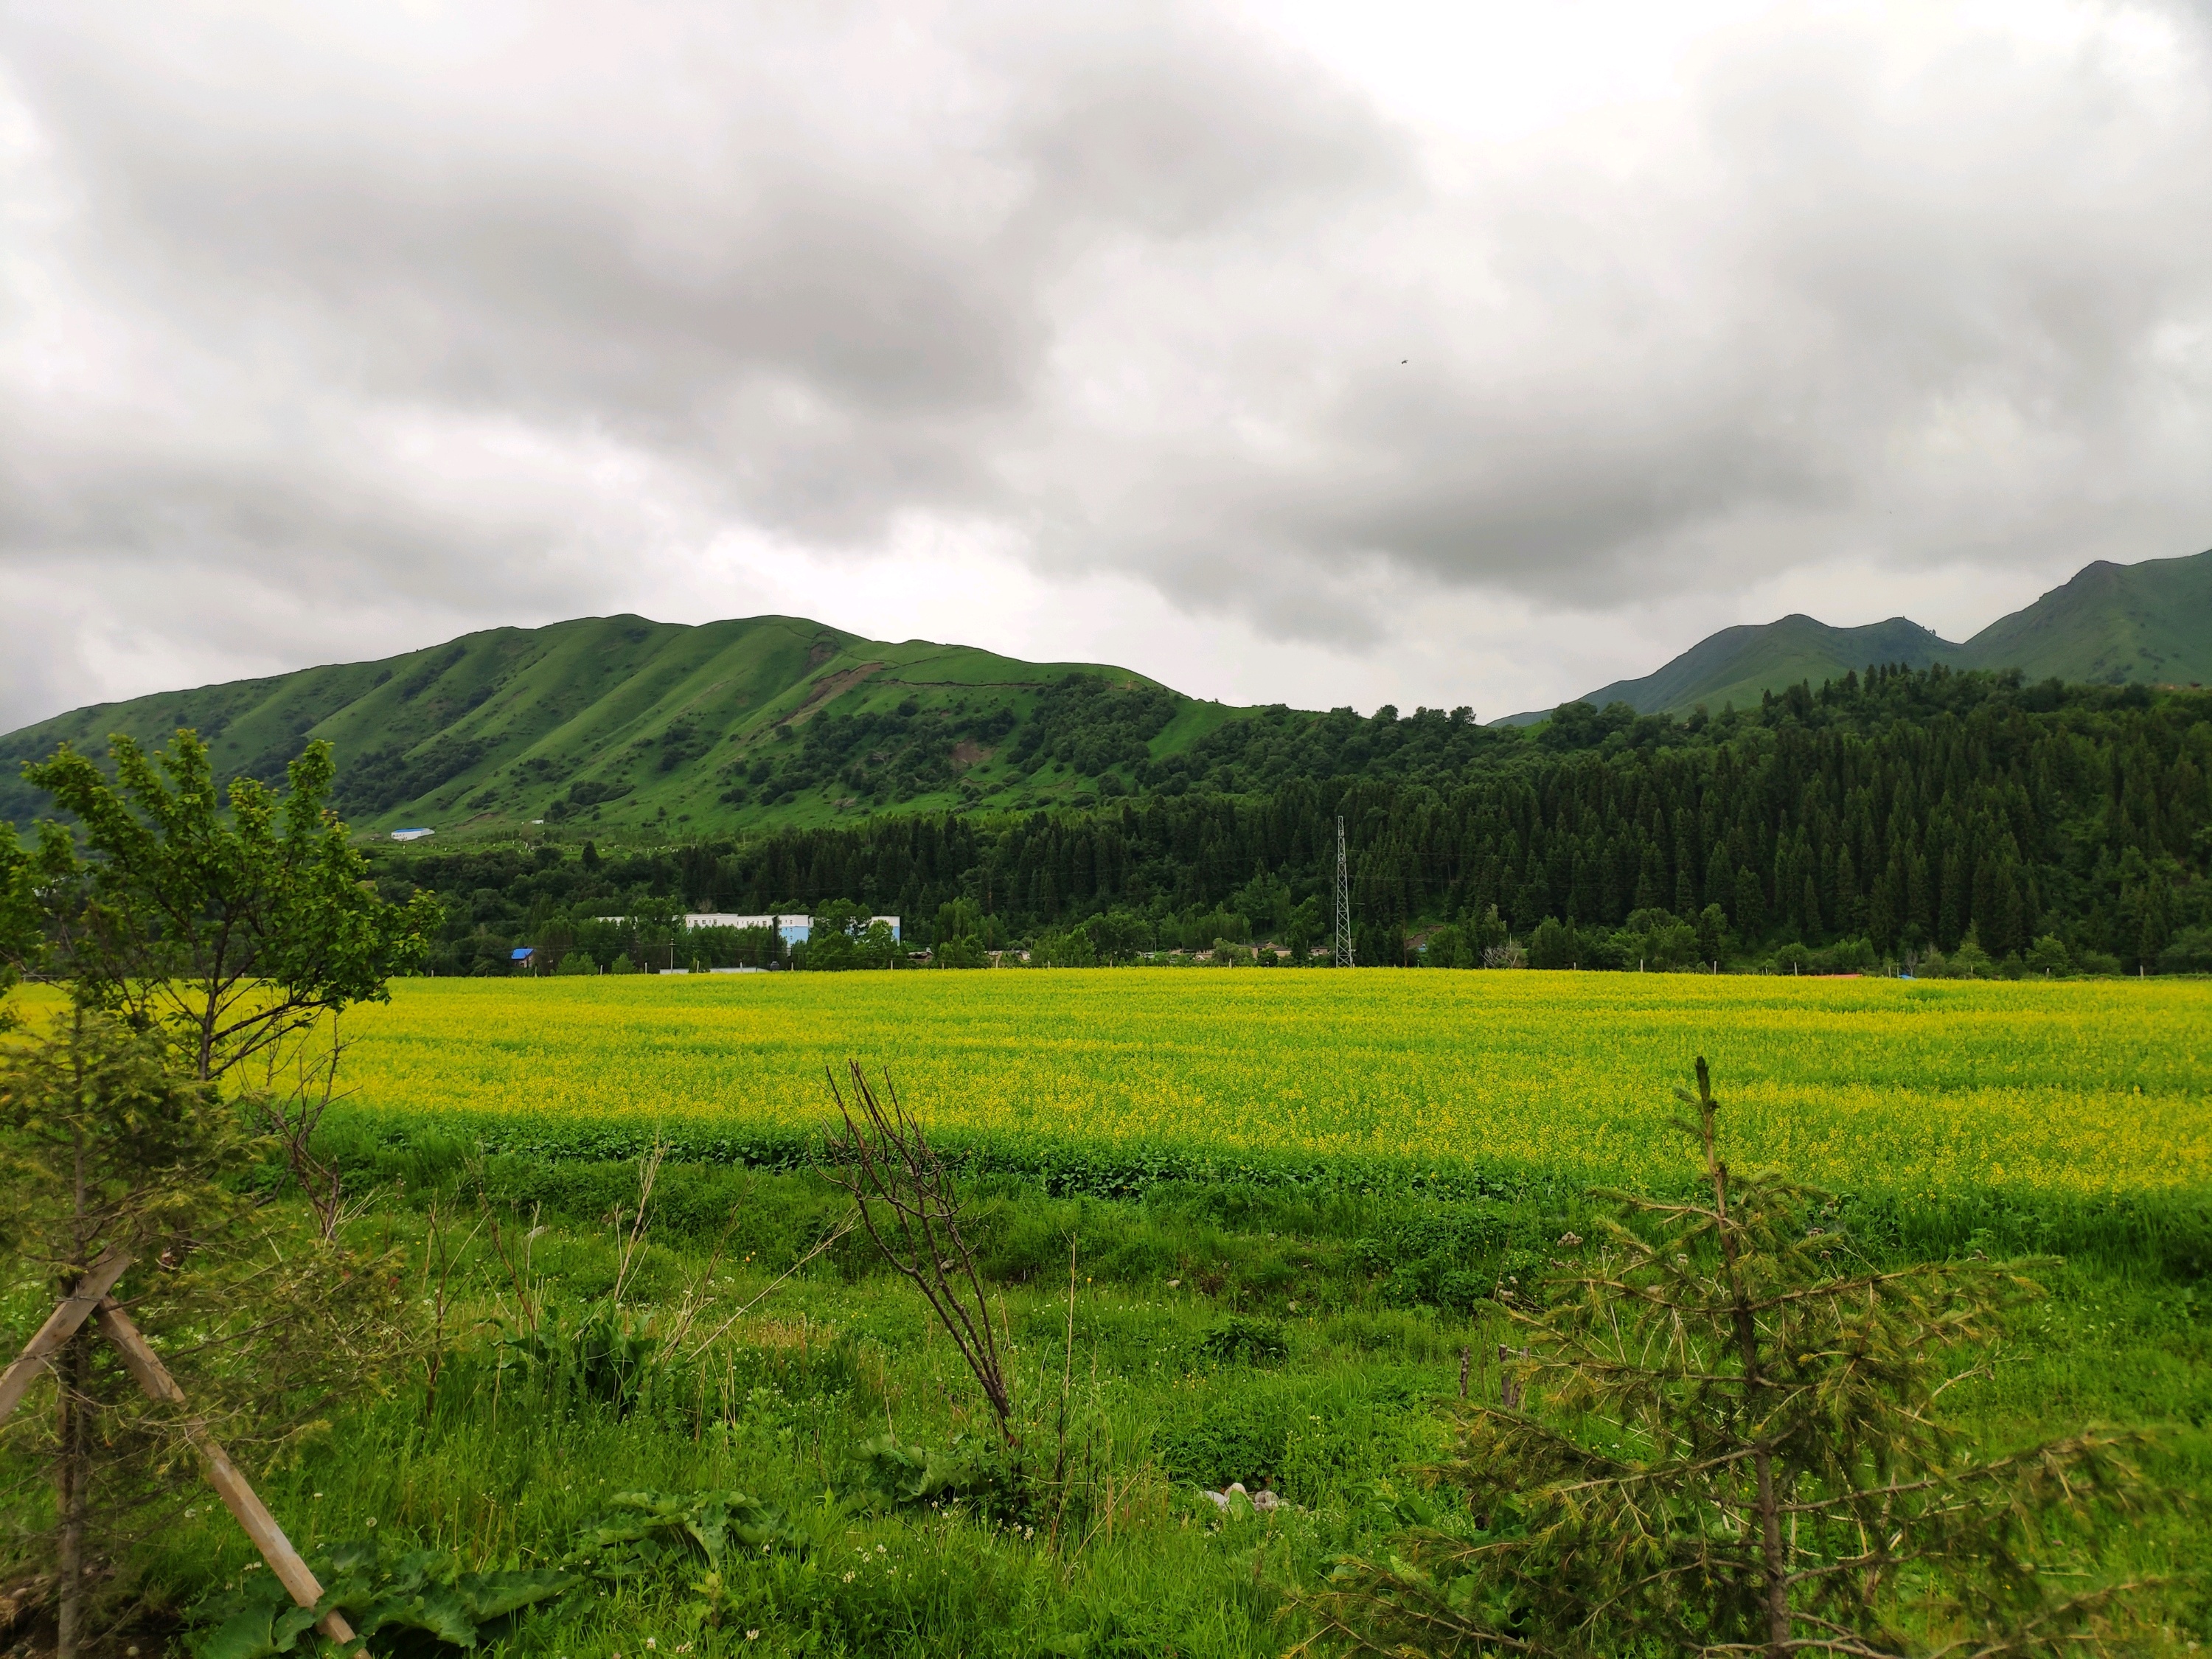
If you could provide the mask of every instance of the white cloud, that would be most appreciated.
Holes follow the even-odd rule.
[[[1138,5],[367,9],[209,4],[17,7],[0,24],[0,574],[10,597],[0,727],[96,698],[421,645],[469,628],[629,609],[679,621],[783,609],[884,637],[951,637],[1035,658],[1120,661],[1204,696],[1328,704],[1534,708],[1656,664],[1717,627],[1800,609],[1847,624],[1904,611],[1957,638],[2094,559],[2169,556],[2212,542],[2211,106],[2206,32],[2189,12],[2129,5]]]

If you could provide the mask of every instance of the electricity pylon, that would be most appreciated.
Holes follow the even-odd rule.
[[[1344,820],[1340,815],[1336,818],[1337,851],[1334,890],[1334,933],[1332,966],[1347,968],[1354,965],[1347,861]]]

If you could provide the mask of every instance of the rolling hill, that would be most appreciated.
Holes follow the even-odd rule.
[[[2212,684],[2212,550],[2194,556],[2123,566],[2099,560],[2024,609],[1993,623],[1960,648],[1956,665],[1976,668],[2019,667],[2031,678],[2102,684]]]
[[[621,616],[483,632],[381,661],[334,665],[82,708],[0,737],[0,819],[29,822],[46,800],[19,779],[20,764],[65,742],[94,753],[118,730],[151,745],[186,725],[209,738],[220,769],[274,780],[309,738],[329,738],[340,760],[339,806],[355,827],[374,834],[407,826],[498,836],[533,822],[649,832],[811,826],[888,809],[1023,810],[1188,785],[1231,759],[1237,776],[1346,766],[1354,746],[1337,716],[1201,702],[1125,669],[1100,664],[1036,664],[933,641],[878,642],[798,617],[767,617],[689,626]],[[1873,663],[2021,670],[2033,679],[2212,684],[2212,553],[2128,566],[2100,562],[1960,645],[1904,618],[1841,629],[1803,616],[1720,630],[1650,676],[1601,687],[1583,701],[1654,714],[1758,705],[1762,692],[1826,680]],[[1547,709],[1492,723],[1533,726],[1552,718]],[[1223,728],[1249,721],[1249,741]]]
[[[1873,663],[1995,670],[2017,668],[2030,678],[2098,683],[2212,684],[2212,550],[2193,556],[2123,566],[2100,560],[2025,608],[1995,622],[1963,644],[1954,644],[1902,617],[1857,628],[1835,628],[1799,614],[1767,624],[1730,627],[1706,638],[1650,675],[1605,685],[1582,699],[1601,708],[1619,700],[1643,713],[1686,714],[1701,703],[1716,712],[1728,704],[1755,706],[1762,694],[1803,681],[1815,686]],[[1510,715],[1496,724],[1530,726],[1551,718],[1552,710]]]
[[[499,830],[537,820],[635,826],[823,821],[886,805],[1025,807],[1116,791],[1137,766],[1191,742],[1237,712],[1185,697],[1129,671],[1103,665],[1029,663],[964,647],[874,641],[800,618],[767,617],[686,627],[620,616],[483,632],[382,661],[332,665],[79,709],[0,738],[0,818],[27,822],[45,809],[46,797],[20,781],[19,765],[66,742],[96,754],[118,730],[151,744],[188,725],[210,739],[219,769],[274,780],[310,738],[330,738],[340,760],[339,806],[358,829]]]

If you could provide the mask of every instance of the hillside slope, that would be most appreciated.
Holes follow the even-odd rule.
[[[357,828],[375,833],[409,825],[496,835],[536,820],[638,830],[801,828],[894,807],[1023,810],[1211,781],[1390,771],[1358,717],[1202,703],[1124,669],[1098,664],[1035,664],[934,641],[878,642],[801,618],[763,617],[688,627],[622,616],[483,632],[381,661],[333,665],[78,709],[0,738],[0,819],[28,822],[46,805],[17,771],[64,741],[96,754],[117,730],[154,745],[188,725],[210,739],[220,769],[275,780],[309,737],[330,738],[340,757],[340,808]],[[1872,663],[2020,669],[2033,680],[2212,684],[2212,553],[2130,566],[2099,563],[1958,646],[1904,618],[1843,629],[1801,615],[1718,631],[1651,675],[1602,687],[1582,701],[1653,714],[1757,708],[1763,692],[1833,679]],[[1407,725],[1431,765],[1473,752],[1477,728],[1427,710]],[[1536,726],[1554,711],[1531,711],[1492,725]]]
[[[974,648],[918,641],[889,645],[799,618],[766,617],[687,627],[621,616],[483,632],[383,661],[333,665],[80,709],[0,738],[0,817],[26,822],[43,810],[46,797],[20,781],[18,766],[66,741],[94,753],[118,730],[154,744],[185,725],[210,738],[219,769],[272,779],[311,737],[331,739],[341,761],[340,805],[356,828],[499,829],[541,818],[629,825],[817,822],[889,805],[1020,806],[1116,790],[1192,701],[1128,671],[1103,665],[1027,663]]]
[[[1717,714],[1725,706],[1756,707],[1763,692],[1808,680],[1814,687],[1872,663],[1902,663],[1917,670],[1951,659],[1960,649],[1903,617],[1856,628],[1835,628],[1800,613],[1763,625],[1740,625],[1720,630],[1647,677],[1615,682],[1582,698],[1600,708],[1623,701],[1640,713],[1684,713],[1701,703]],[[1551,718],[1548,709],[1510,716],[1498,724],[1530,725]]]
[[[2197,555],[2124,566],[2097,561],[2026,608],[1995,622],[1963,644],[1954,644],[1903,617],[1856,628],[1835,628],[1798,614],[1767,624],[1732,626],[1711,635],[1647,677],[1615,682],[1579,698],[1600,708],[1619,700],[1644,714],[1686,714],[1700,703],[1717,714],[1730,702],[1742,708],[1802,680],[1814,686],[1875,663],[2020,671],[2031,681],[2054,678],[2075,683],[2212,684],[2212,550]],[[1506,717],[1493,724],[1526,726],[1548,720],[1553,711],[1540,709]]]
[[[2020,667],[2030,678],[2113,684],[2135,682],[2175,684],[2212,684],[2212,550],[2193,556],[2122,566],[2099,560],[2025,608],[1990,625],[1947,659],[1957,665],[1982,668]]]

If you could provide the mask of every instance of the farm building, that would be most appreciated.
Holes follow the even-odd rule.
[[[728,913],[690,913],[684,918],[686,928],[723,927],[750,929],[775,927],[787,945],[805,942],[811,936],[812,919],[805,915],[739,915]],[[869,921],[887,924],[895,940],[902,937],[899,916],[872,916]]]

